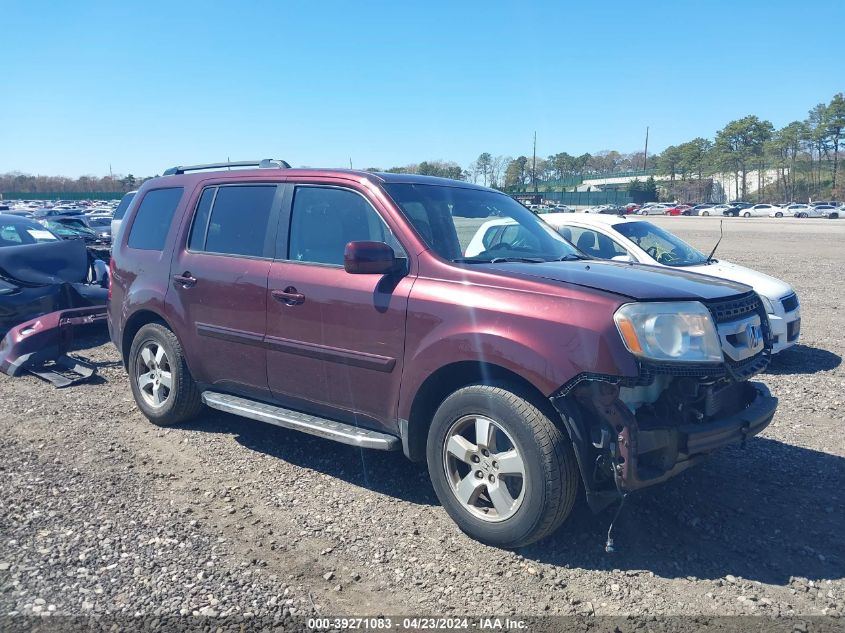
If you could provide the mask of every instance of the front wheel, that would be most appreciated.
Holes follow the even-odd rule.
[[[707,210],[703,211],[702,211],[701,215],[704,216],[708,216],[710,215],[709,211],[705,211]]]
[[[783,217],[783,213],[781,212],[776,212],[775,215],[776,218],[781,218]]]
[[[748,212],[745,212],[743,215],[744,218],[750,218],[751,216],[752,215]]]
[[[649,214],[648,210],[643,210],[642,212],[641,210],[641,215],[646,216],[650,215]]]
[[[575,500],[580,478],[570,440],[541,409],[530,400],[503,387],[475,385],[455,391],[438,407],[429,430],[427,445],[428,470],[437,496],[451,518],[471,537],[494,546],[512,548],[529,544],[551,534],[569,516]]]
[[[201,395],[188,369],[180,342],[173,332],[163,325],[152,322],[142,327],[134,337],[130,351],[128,365],[131,387],[136,403],[146,417],[156,425],[169,426],[183,422],[197,415],[202,407]]]

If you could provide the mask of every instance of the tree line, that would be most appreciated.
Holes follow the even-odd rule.
[[[627,153],[611,150],[575,155],[562,152],[543,157],[493,155],[484,151],[464,169],[452,161],[430,161],[386,169],[390,172],[423,174],[462,179],[487,186],[511,190],[516,188],[565,189],[593,175],[654,169],[658,175],[669,177],[668,190],[683,190],[689,181],[705,182],[715,173],[732,173],[736,183],[735,198],[743,198],[747,195],[749,174],[754,171],[760,179],[764,170],[774,170],[777,176],[772,193],[791,200],[800,195],[823,195],[843,197],[845,193],[839,160],[845,134],[845,96],[839,92],[827,103],[821,103],[812,108],[804,120],[793,121],[779,130],[770,122],[751,115],[729,122],[710,139],[701,137],[668,147],[659,154],[636,152]],[[384,171],[371,167],[370,171]]]
[[[70,193],[125,192],[135,189],[150,177],[138,178],[131,174],[124,176],[108,177],[98,177],[87,175],[74,179],[58,176],[30,175],[17,172],[0,174],[0,193],[14,192],[21,193],[58,192]]]

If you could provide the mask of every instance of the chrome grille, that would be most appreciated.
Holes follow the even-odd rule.
[[[727,300],[707,302],[707,305],[714,317],[716,324],[730,322],[748,316],[755,313],[759,313],[762,308],[762,304],[758,296],[753,291],[735,298]]]

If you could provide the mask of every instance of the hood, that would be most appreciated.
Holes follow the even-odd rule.
[[[0,247],[0,276],[26,284],[45,285],[60,283],[76,283],[84,280],[88,271],[88,256],[85,244],[82,240],[61,240],[53,242],[46,242],[27,245]]]
[[[728,262],[720,260],[715,263],[684,267],[684,270],[700,274],[738,282],[750,286],[759,294],[767,297],[774,303],[793,292],[793,288],[788,283],[763,273]]]
[[[747,293],[750,288],[736,282],[655,266],[598,260],[585,260],[570,262],[524,263],[510,262],[484,265],[485,271],[493,271],[506,276],[544,279],[549,281],[576,285],[613,293],[639,300],[711,300]]]

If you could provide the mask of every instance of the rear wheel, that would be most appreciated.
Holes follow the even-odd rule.
[[[749,218],[751,217],[751,214],[749,212],[745,212],[742,217]]]
[[[428,469],[435,490],[446,511],[462,530],[475,539],[495,546],[512,548],[525,545],[543,538],[555,530],[569,515],[577,494],[579,476],[570,440],[532,400],[503,387],[474,385],[455,391],[437,409],[429,431],[427,446]]]
[[[781,212],[776,212],[775,215],[776,218],[781,218],[783,217],[783,213]]]
[[[650,215],[649,214],[648,210],[642,210],[641,213],[641,215],[646,216]]]
[[[701,215],[704,216],[708,216],[710,215],[709,211],[705,211],[707,210],[703,211],[702,211]]]
[[[135,336],[130,351],[128,367],[133,395],[138,406],[146,417],[155,424],[163,426],[175,425],[196,416],[202,408],[201,395],[188,369],[179,339],[166,326],[152,322],[142,327]]]

